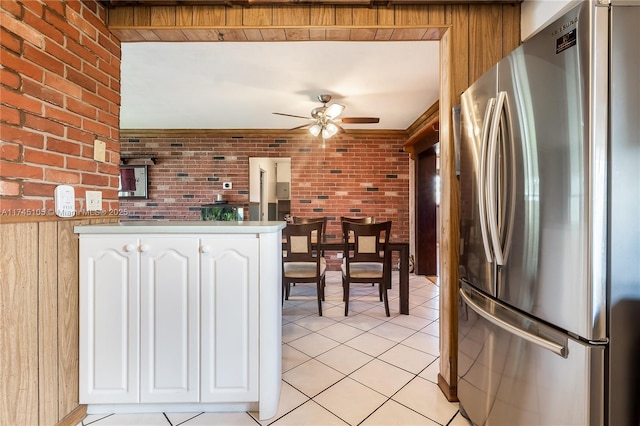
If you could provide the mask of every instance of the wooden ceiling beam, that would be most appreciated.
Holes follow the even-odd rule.
[[[319,139],[310,134],[308,130],[298,129],[289,131],[276,129],[120,129],[120,138],[171,137],[214,137],[235,138],[240,139],[258,137],[272,137],[276,139],[297,138],[304,138]],[[376,139],[390,138],[397,139],[405,139],[407,135],[406,131],[402,130],[349,129],[345,132],[331,138],[331,140],[342,140],[367,138]]]
[[[439,102],[436,102],[411,125],[407,130],[408,136],[403,146],[404,151],[410,152],[412,160],[418,154],[432,146],[439,141]]]
[[[168,41],[211,41],[215,42],[234,41],[435,41],[439,40],[446,27],[409,27],[405,28],[397,27],[368,27],[356,28],[303,26],[281,27],[223,27],[167,26],[151,26],[123,25],[114,23],[109,26],[111,32],[117,36],[121,42]]]

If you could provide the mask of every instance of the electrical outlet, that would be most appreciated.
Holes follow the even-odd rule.
[[[223,189],[232,189],[232,182],[223,182]]]
[[[86,201],[86,210],[91,211],[102,210],[102,191],[86,191],[85,197]]]
[[[343,253],[339,252],[336,254],[336,258],[338,259],[342,259],[343,257]]]
[[[103,141],[97,140],[94,140],[94,160],[101,162],[105,162],[106,160],[106,143]]]

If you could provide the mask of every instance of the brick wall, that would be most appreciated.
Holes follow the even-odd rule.
[[[327,233],[339,236],[341,231],[338,223],[340,216],[374,216],[377,221],[393,220],[392,233],[397,240],[409,241],[409,154],[401,150],[405,139],[353,137],[344,134],[328,140],[324,149],[318,139],[301,136],[292,137],[284,132],[282,136],[259,138],[135,138],[121,140],[122,157],[152,155],[157,156],[157,165],[149,165],[149,200],[121,200],[120,208],[128,213],[121,220],[145,219],[200,220],[200,205],[213,202],[217,193],[221,192],[222,182],[231,181],[234,188],[224,191],[225,197],[231,203],[249,203],[249,157],[291,157],[291,214],[301,216],[329,216]]]
[[[76,207],[80,215],[84,209],[85,190],[102,190],[104,209],[118,209],[117,193],[119,154],[120,60],[120,41],[110,34],[105,24],[106,10],[96,1],[27,1],[1,0],[0,5],[1,22],[0,43],[1,50],[0,85],[0,209],[3,215],[52,214],[54,188],[59,184],[69,184],[75,188]],[[107,148],[106,163],[93,161],[93,144],[95,139],[105,140]]]

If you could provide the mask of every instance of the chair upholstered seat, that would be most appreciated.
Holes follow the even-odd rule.
[[[317,276],[317,267],[315,262],[286,262],[284,265],[284,273],[285,277],[290,278],[313,278]],[[321,257],[320,272],[321,275],[325,273],[326,269],[326,260]]]
[[[350,265],[350,276],[353,278],[372,278],[376,279],[383,278],[384,269],[382,264],[375,262],[362,262],[356,263],[352,262]],[[344,260],[341,267],[343,274],[346,274],[346,265]]]

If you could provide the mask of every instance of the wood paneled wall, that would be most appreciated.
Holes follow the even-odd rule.
[[[485,71],[520,44],[520,5],[481,4],[425,5],[399,5],[367,7],[350,5],[254,6],[246,8],[229,8],[222,6],[182,6],[148,7],[133,6],[110,10],[109,27],[123,41],[145,41],[160,40],[183,41],[234,41],[327,40],[441,40],[440,137],[440,170],[442,186],[440,233],[440,368],[439,385],[449,400],[456,400],[457,372],[457,301],[459,245],[459,189],[455,171],[455,150],[452,135],[451,108],[460,102],[460,94]],[[411,131],[420,132],[419,126]]]
[[[79,248],[77,235],[73,231],[74,226],[82,224],[114,222],[117,218],[110,218],[32,222],[0,223],[0,282],[2,286],[0,297],[0,374],[3,389],[0,393],[0,425],[45,425],[66,424],[75,426],[85,415],[86,407],[78,404],[78,380],[79,376],[78,357],[78,254]]]
[[[518,46],[520,42],[519,36],[520,6],[490,5],[460,5],[451,7],[451,29],[441,38],[441,71],[442,77],[440,107],[440,170],[442,186],[442,196],[440,206],[440,263],[439,267],[440,293],[440,361],[439,385],[449,400],[457,400],[457,369],[458,273],[460,247],[459,247],[460,235],[459,231],[460,193],[455,168],[455,149],[452,130],[451,111],[453,106],[459,104],[461,93],[488,69]]]

